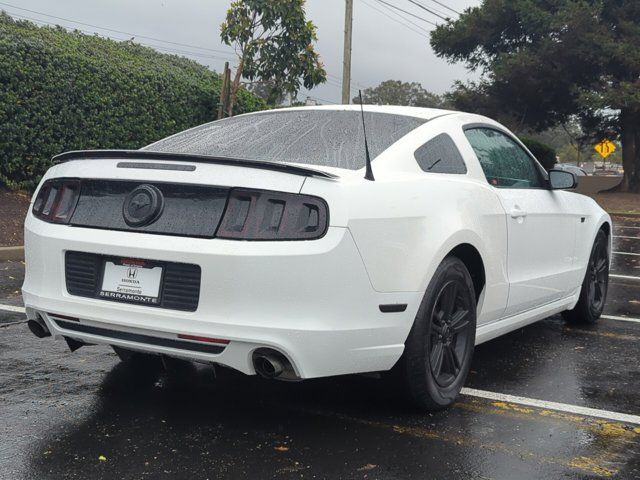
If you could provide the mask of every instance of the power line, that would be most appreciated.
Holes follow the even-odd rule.
[[[165,52],[178,54],[189,55],[205,58],[219,60],[226,60],[225,58],[203,53],[174,49],[163,46],[147,44],[138,41],[137,44],[146,47],[151,48]],[[13,17],[30,21],[43,25],[51,26],[52,24],[46,21],[23,15],[12,12],[7,12]],[[129,41],[131,38],[125,38],[100,34],[102,37],[118,41]],[[314,100],[331,104],[337,103],[323,98],[307,95]],[[334,81],[328,81],[327,84],[336,88],[341,88],[341,85]],[[97,33],[81,29],[75,29],[81,32],[90,35]],[[81,23],[63,19],[59,18],[59,20],[67,21],[71,23]],[[358,91],[354,87],[350,87],[351,93]],[[129,35],[128,33],[122,33],[124,34]],[[0,4],[4,5],[1,1]]]
[[[456,10],[444,4],[437,0],[429,0],[451,11],[456,14],[461,15],[461,12],[459,12]]]
[[[414,0],[407,0],[411,3],[439,18],[446,21],[448,20],[447,18],[428,8],[422,4]]]
[[[327,78],[326,83],[325,81],[324,85],[335,88],[335,89],[342,90],[342,86],[341,82],[336,81],[329,78]],[[350,85],[349,87],[349,91],[350,95],[354,95],[356,94],[358,90],[354,87]]]
[[[338,103],[333,101],[327,100],[322,98],[309,95],[305,95],[308,97],[317,101],[325,102],[325,103],[334,105]]]
[[[437,7],[430,5],[429,4],[429,8],[430,8],[439,14],[445,16],[449,17],[450,15],[450,14],[439,9],[440,7],[435,8]]]
[[[367,2],[367,0],[361,0],[364,4],[383,15],[393,21],[403,26],[409,30],[423,37],[428,39],[429,37],[423,33],[423,31],[418,30],[411,27],[402,21],[390,16],[389,14],[382,10],[378,8],[374,5]],[[403,18],[405,17],[400,17]]]
[[[341,86],[341,78],[336,75],[327,72],[327,83],[331,85],[333,81],[333,84]],[[367,88],[361,84],[362,83],[357,82],[352,79],[352,80],[351,84],[354,85],[358,86],[362,88]],[[356,88],[352,86],[350,90],[357,92],[357,88]]]
[[[429,24],[435,26],[437,26],[437,24],[417,15],[414,14],[394,5],[389,3],[384,0],[375,0],[382,4],[411,16]],[[405,19],[405,20],[422,29],[423,28],[414,23],[407,19]]]
[[[428,33],[427,31],[421,28],[419,29],[413,28],[404,22],[407,20],[396,12],[390,9],[387,9],[392,13],[403,20],[399,20],[391,16],[386,12],[380,9],[374,5],[369,3],[365,0],[361,1],[371,8],[377,11],[391,20],[403,26],[409,30],[425,38],[430,38],[424,33]]]
[[[363,3],[373,9],[380,13],[391,20],[397,23],[411,31],[425,38],[430,38],[422,32],[427,32],[422,29],[418,30],[410,26],[403,21],[393,17],[384,11],[380,9],[374,5],[369,3],[365,0],[362,0]],[[400,19],[406,20],[405,18],[397,14],[395,11],[391,10],[391,12],[398,16]]]
[[[163,46],[150,44],[137,41],[140,45],[166,52],[193,56],[210,59],[221,60],[235,59],[232,52],[214,49],[156,38],[123,31],[99,26],[49,14],[12,5],[1,1],[0,4],[9,7],[66,22],[116,33],[127,36],[126,38],[122,38],[111,35],[101,34],[103,37],[119,41],[125,41],[134,38],[143,38],[149,40],[183,47],[200,49],[208,52],[219,53],[228,56],[220,56],[185,50],[174,49]],[[8,11],[12,16],[38,23],[44,25],[51,25],[50,22],[45,21],[31,17],[18,14]],[[97,32],[88,31],[74,27],[81,32],[92,35]],[[328,74],[329,77],[335,77],[336,80],[341,80],[337,76]],[[355,87],[350,87],[352,93],[357,91]],[[359,86],[363,86],[356,82],[352,82]]]
[[[338,83],[340,83],[342,78],[338,76],[327,72],[327,77],[333,80]],[[368,87],[352,79],[352,82],[351,80],[352,85],[355,85],[361,88],[368,88]],[[353,90],[357,91],[356,87],[352,87],[352,91]]]
[[[319,97],[311,95],[309,95],[309,91],[305,91],[307,92],[298,92],[302,95],[314,100],[328,104],[338,105],[337,104],[339,103],[334,101],[329,100]]]
[[[203,53],[190,51],[173,49],[162,46],[146,44],[141,42],[137,42],[139,45],[158,50],[170,53],[194,56],[218,60],[226,60],[225,58]],[[30,21],[43,25],[52,25],[45,21],[22,15],[16,14],[12,12],[8,12],[11,16]],[[120,41],[127,41],[130,39],[110,36],[102,34],[103,37],[113,40]],[[87,30],[77,29],[80,32],[91,35],[95,33]]]
[[[200,49],[201,50],[228,55],[233,55],[233,53],[229,51],[218,50],[200,46],[182,43],[170,41],[153,37],[118,30],[99,26],[78,21],[41,12],[1,2],[0,5],[2,5],[31,13],[72,23],[98,29],[126,35],[130,37],[144,38],[145,39],[170,44],[177,46]]]

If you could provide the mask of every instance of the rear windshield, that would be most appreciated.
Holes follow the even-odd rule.
[[[153,151],[175,153],[186,153],[251,160],[296,163],[335,167],[357,170],[365,166],[364,140],[361,115],[359,111],[301,110],[297,111],[273,111],[229,118],[206,124],[159,141],[144,148]],[[426,120],[409,116],[372,112],[365,112],[368,145],[372,160],[406,134],[423,124]]]

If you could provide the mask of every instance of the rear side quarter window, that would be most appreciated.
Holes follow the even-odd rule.
[[[421,169],[426,172],[431,173],[466,174],[467,169],[462,156],[452,138],[447,133],[441,133],[424,144],[415,151],[414,156]]]

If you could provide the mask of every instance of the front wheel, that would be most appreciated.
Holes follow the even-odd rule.
[[[454,402],[464,384],[470,367],[474,349],[476,326],[476,299],[472,279],[464,263],[456,257],[448,257],[441,264],[436,271],[427,289],[405,346],[401,367],[407,389],[417,406],[429,410],[436,410],[444,408]]]
[[[596,236],[589,260],[586,273],[583,281],[579,299],[574,309],[562,312],[564,318],[568,321],[574,323],[593,324],[598,320],[602,313],[604,308],[608,287],[609,268],[608,237],[601,229]]]

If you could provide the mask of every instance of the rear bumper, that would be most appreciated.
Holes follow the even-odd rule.
[[[242,242],[214,239],[198,239],[90,229],[44,223],[28,215],[25,229],[26,273],[23,294],[29,317],[41,315],[55,337],[66,336],[88,342],[116,345],[132,349],[218,363],[231,367],[247,374],[254,374],[252,355],[257,348],[270,347],[284,354],[291,362],[298,377],[305,378],[390,369],[400,356],[421,296],[418,292],[380,293],[373,289],[358,251],[348,229],[333,226],[321,240],[294,242]],[[64,279],[64,254],[68,250],[118,256],[198,264],[202,270],[200,301],[196,312],[185,312],[72,296],[66,291]],[[143,342],[141,336],[176,340],[178,334],[219,338],[230,341],[219,354],[167,346],[170,342]],[[64,323],[55,322],[54,314],[78,318],[83,331],[64,329]],[[379,304],[408,304],[405,312],[381,313]],[[132,335],[107,336],[95,333],[105,329]]]

